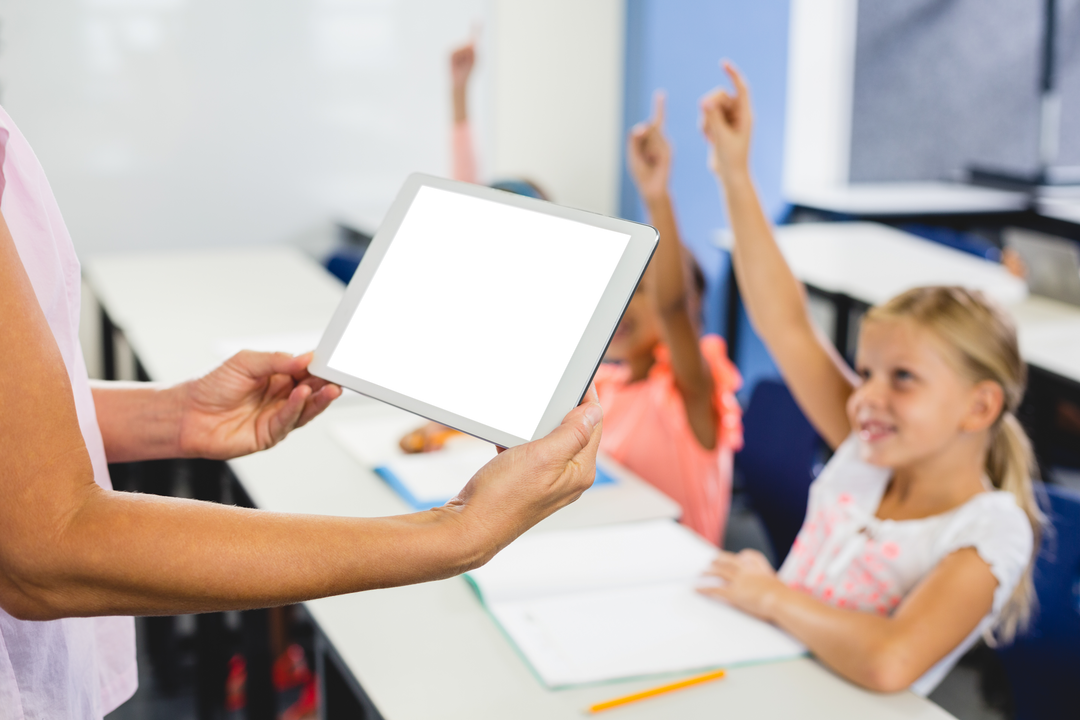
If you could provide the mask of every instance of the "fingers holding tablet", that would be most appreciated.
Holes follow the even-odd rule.
[[[556,511],[574,501],[592,485],[596,470],[596,456],[601,436],[603,412],[598,402],[588,401],[567,414],[560,425],[543,438],[507,449],[482,468],[446,507],[457,510],[469,520],[473,531],[481,533],[484,550],[478,564],[482,564],[526,530]]]

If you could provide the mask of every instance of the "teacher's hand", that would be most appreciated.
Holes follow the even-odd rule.
[[[481,565],[522,533],[551,514],[574,501],[591,486],[595,477],[596,456],[601,436],[603,413],[591,390],[585,402],[566,415],[561,425],[544,438],[503,451],[476,474],[459,494],[441,510],[459,513],[459,519],[467,524],[467,535],[471,541],[479,541],[479,556],[473,567]]]
[[[309,375],[307,368],[312,358],[311,352],[295,357],[286,353],[267,353],[244,350],[238,353],[207,375],[178,387],[181,406],[179,444],[184,456],[217,459],[229,459],[272,447],[283,439],[294,429],[302,426],[319,414],[335,399],[341,395],[341,387]]]

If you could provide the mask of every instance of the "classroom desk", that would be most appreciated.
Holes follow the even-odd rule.
[[[783,253],[796,275],[806,283],[825,292],[841,293],[865,303],[878,304],[910,288],[926,285],[961,284],[982,290],[1009,307],[1027,298],[1026,283],[1008,273],[1003,266],[912,235],[883,224],[864,222],[804,223],[776,227],[776,237]]]
[[[349,595],[304,603],[324,639],[330,664],[345,672],[353,691],[364,690],[386,720],[441,718],[580,718],[587,704],[654,685],[655,679],[552,692],[542,687],[460,577],[414,586]],[[216,364],[217,348],[224,339],[282,332],[309,332],[326,324],[343,290],[314,262],[294,250],[267,248],[99,258],[85,264],[86,276],[113,322],[124,332],[148,375],[155,380],[179,381]],[[747,716],[759,717],[940,719],[952,717],[936,705],[909,692],[882,695],[866,692],[835,676],[814,661],[804,659],[733,669],[725,680],[620,709],[620,718]],[[229,462],[241,486],[258,507],[282,511],[364,516],[403,512],[404,504],[376,477],[349,457],[325,431],[332,423],[349,419],[366,400],[354,397],[343,400],[274,449]],[[630,519],[641,508],[628,502],[621,517],[579,511],[591,502],[583,496],[576,518],[571,508],[544,522],[550,527]],[[649,511],[664,517],[662,505],[653,503]],[[328,718],[336,712],[329,702],[323,708]]]
[[[1020,212],[1029,208],[1031,201],[1027,193],[945,182],[883,182],[879,183],[856,183],[835,187],[823,187],[811,192],[796,193],[787,198],[793,205],[853,216],[906,216],[987,214]]]
[[[1022,355],[1028,363],[1049,371],[1073,383],[1080,383],[1080,308],[1037,296],[1028,296],[1025,283],[1009,274],[1001,265],[934,243],[885,225],[865,222],[844,223],[807,223],[776,227],[777,242],[794,273],[811,291],[837,303],[836,329],[832,337],[838,348],[850,350],[854,338],[850,330],[853,305],[867,306],[880,303],[909,288],[937,284],[959,284],[983,290],[1008,308],[1016,319]]]
[[[1010,308],[1017,323],[1021,354],[1028,363],[1043,369],[1080,388],[1080,307],[1039,296],[1031,296],[1023,302]]]
[[[84,277],[113,324],[120,328],[143,368],[154,381],[175,382],[189,379],[221,363],[217,343],[231,338],[323,330],[341,298],[342,285],[305,255],[286,246],[129,254],[97,257],[83,263]]]
[[[656,685],[655,679],[552,692],[543,687],[483,608],[464,579],[454,578],[422,585],[316,600],[304,605],[342,665],[347,668],[386,720],[438,717],[446,720],[484,718],[546,719],[577,718],[588,704]],[[620,710],[620,718],[711,717],[720,712],[735,716],[829,718],[948,718],[940,708],[907,692],[885,697],[857,689],[808,659],[733,669],[724,681]],[[256,506],[298,512],[369,516],[407,512],[406,504],[386,485],[358,465],[326,433],[302,432],[272,450],[229,462]],[[577,503],[550,517],[531,532],[666,515],[663,507],[611,497],[612,489],[601,487],[588,491]],[[322,420],[327,424],[349,420],[362,409],[362,404],[329,409]],[[312,472],[312,457],[318,457],[318,472]]]

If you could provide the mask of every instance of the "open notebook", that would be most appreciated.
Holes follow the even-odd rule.
[[[526,535],[496,556],[489,564],[466,575],[490,612],[547,687],[553,688],[789,658],[806,653],[803,646],[777,628],[695,592],[702,572],[716,554],[716,549],[687,529],[669,520],[654,521]]]

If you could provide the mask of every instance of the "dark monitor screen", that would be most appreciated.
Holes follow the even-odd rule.
[[[429,188],[422,189],[329,365],[525,437],[530,437],[627,239],[621,235]]]

